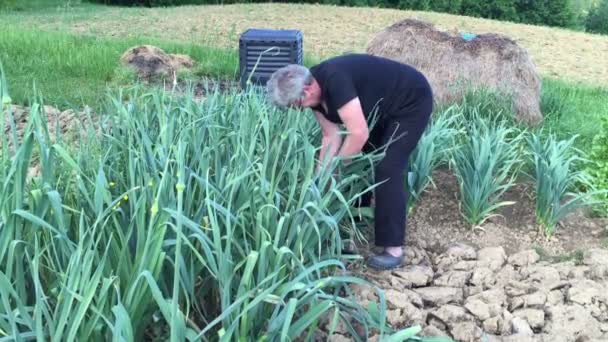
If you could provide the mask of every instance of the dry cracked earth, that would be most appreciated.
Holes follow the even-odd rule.
[[[549,263],[543,260],[533,248],[508,255],[502,247],[488,247],[477,250],[471,246],[460,243],[452,243],[440,251],[432,252],[416,246],[410,246],[406,249],[408,257],[407,264],[396,270],[380,272],[360,270],[358,274],[383,289],[388,309],[387,320],[393,328],[401,328],[417,325],[423,326],[422,336],[445,336],[457,341],[518,342],[591,342],[608,341],[608,250],[595,248],[585,251],[581,260]],[[365,306],[371,301],[378,301],[377,293],[373,288],[356,285],[354,289],[357,300]],[[352,340],[348,333],[339,330],[332,341]]]

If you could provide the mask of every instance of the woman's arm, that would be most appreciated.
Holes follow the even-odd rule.
[[[357,96],[337,111],[349,133],[345,140],[339,153],[339,156],[347,157],[361,152],[363,147],[369,138],[369,128],[363,113],[361,105]]]
[[[326,119],[320,112],[314,111],[316,119],[318,121],[322,131],[322,135],[321,148],[319,155],[319,163],[317,166],[317,172],[319,172],[321,166],[325,161],[325,159],[330,160],[336,155],[340,147],[342,142],[342,138],[340,134],[340,130],[338,125]]]

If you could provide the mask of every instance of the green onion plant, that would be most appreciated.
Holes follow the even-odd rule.
[[[456,137],[463,131],[455,126],[462,119],[462,115],[458,111],[458,106],[452,106],[434,116],[430,122],[413,152],[410,158],[410,170],[407,177],[407,187],[409,194],[408,207],[408,211],[411,211],[419,200],[429,184],[433,182],[432,178],[434,170],[444,162],[448,162],[451,151],[456,147]]]
[[[497,215],[496,211],[502,207],[515,203],[502,200],[502,196],[513,184],[518,171],[522,163],[521,155],[523,132],[515,128],[506,120],[499,118],[484,118],[477,115],[473,115],[464,120],[462,125],[465,129],[462,144],[452,152],[451,163],[459,184],[461,213],[467,222],[473,228],[479,228],[490,218]]]
[[[549,240],[553,234],[559,222],[565,215],[590,203],[586,201],[593,194],[588,192],[577,192],[573,190],[580,184],[590,184],[588,177],[578,162],[585,162],[582,152],[574,147],[574,142],[579,136],[575,135],[568,139],[558,140],[553,134],[549,134],[546,138],[542,139],[540,134],[531,134],[526,138],[529,148],[528,156],[533,166],[533,178],[535,182],[535,214],[540,231]]]
[[[49,139],[50,123],[39,104],[32,105],[29,123],[10,156],[5,149],[0,159],[0,340],[135,341],[160,339],[174,341],[263,341],[311,339],[325,331],[330,335],[340,321],[357,341],[379,333],[399,341],[418,340],[419,326],[397,332],[386,326],[384,293],[376,288],[380,300],[374,308],[360,306],[349,292],[350,284],[370,285],[365,280],[348,275],[346,258],[341,255],[343,236],[357,234],[350,208],[367,184],[357,170],[370,163],[374,156],[354,158],[339,179],[333,175],[340,161],[331,163],[325,172],[315,173],[320,132],[312,117],[296,111],[281,111],[269,105],[255,90],[222,94],[216,89],[203,100],[196,100],[192,90],[181,97],[161,90],[146,91],[136,87],[110,95],[104,111],[96,116],[73,141]],[[39,156],[40,175],[28,177],[34,152]]]

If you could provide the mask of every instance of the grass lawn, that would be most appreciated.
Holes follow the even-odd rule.
[[[300,28],[304,35],[304,48],[306,52],[322,58],[348,51],[362,51],[375,34],[393,23],[406,18],[419,18],[433,23],[444,30],[480,33],[492,32],[505,34],[511,37],[528,50],[542,75],[574,81],[583,81],[587,83],[608,85],[608,69],[605,63],[599,62],[608,60],[608,36],[594,35],[570,30],[512,23],[446,14],[388,9],[357,8],[303,4],[245,4],[198,6],[185,6],[166,8],[137,8],[109,7],[87,4],[74,6],[68,9],[57,5],[55,10],[17,12],[0,19],[50,30],[66,30],[74,33],[108,37],[130,37],[141,35],[170,40],[190,42],[201,45],[235,49],[238,45],[238,34],[250,27],[281,28]]]

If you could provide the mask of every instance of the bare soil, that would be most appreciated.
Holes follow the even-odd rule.
[[[517,202],[499,210],[496,217],[491,218],[483,226],[484,231],[472,229],[462,216],[459,207],[459,193],[458,182],[450,171],[443,169],[434,173],[435,186],[431,186],[411,213],[406,231],[408,243],[421,243],[428,246],[440,247],[447,242],[457,241],[469,244],[477,248],[496,246],[503,246],[507,253],[514,253],[525,249],[536,248],[542,250],[547,254],[556,256],[573,253],[591,248],[605,246],[608,238],[606,234],[607,219],[594,217],[580,210],[570,214],[561,222],[553,236],[549,241],[540,234],[536,221],[534,211],[533,184],[520,182],[504,194],[504,200]]]

